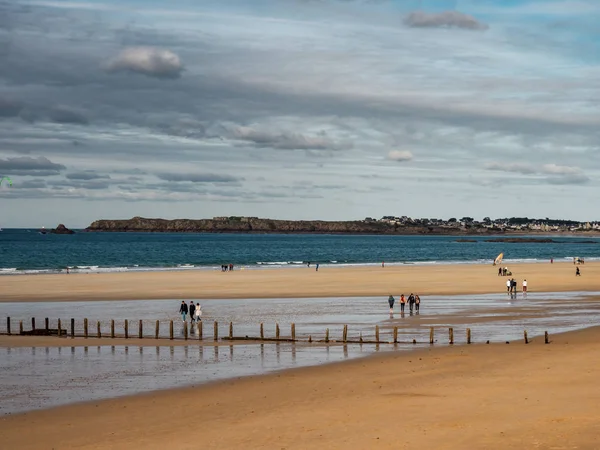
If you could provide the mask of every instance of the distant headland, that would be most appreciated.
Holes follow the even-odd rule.
[[[448,220],[430,219],[415,219],[404,216],[400,217],[386,216],[378,220],[368,217],[363,220],[347,221],[297,220],[279,220],[255,217],[233,216],[208,219],[176,219],[144,218],[139,216],[123,220],[96,220],[84,230],[90,232],[161,232],[232,233],[289,233],[340,234],[431,235],[486,235],[509,234],[571,234],[600,235],[600,222],[579,222],[564,220],[518,218],[492,220],[486,217],[481,222],[468,217],[464,217],[460,219],[452,218]]]

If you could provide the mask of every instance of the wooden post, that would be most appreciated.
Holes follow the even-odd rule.
[[[115,338],[115,323],[114,319],[111,319],[111,338]]]
[[[394,328],[393,334],[394,333],[393,335],[394,339],[394,343],[395,345],[398,341],[398,328],[396,325]]]
[[[346,343],[347,341],[348,326],[349,325],[345,324],[343,330],[343,342]]]
[[[214,341],[218,341],[218,323],[216,320],[214,323]]]
[[[359,341],[361,345],[363,342],[362,332],[360,332],[360,334]]]
[[[549,342],[549,336],[547,331],[545,331],[545,344],[548,344]]]
[[[45,318],[45,330],[48,331],[49,329],[49,318]]]
[[[262,322],[260,325],[260,339],[263,340],[264,340],[264,325]]]
[[[75,336],[75,319],[73,318],[71,318],[71,338],[74,338]]]
[[[378,342],[379,342],[379,327],[380,326],[376,325],[375,330],[375,341]]]
[[[528,344],[528,337],[526,329],[524,332],[524,340],[525,344]]]
[[[198,330],[199,340],[203,340],[203,322],[200,320],[198,323]]]
[[[174,325],[173,320],[170,320],[170,340],[173,340],[174,338]]]
[[[35,324],[35,319],[36,318],[32,317],[31,322],[32,326],[32,330],[35,330],[36,329]]]
[[[434,343],[434,328],[432,327],[430,327],[430,345],[433,345]]]
[[[100,328],[100,321],[98,321],[98,337],[101,338],[102,336],[102,330]]]
[[[467,344],[471,344],[471,329],[469,328],[467,328]]]
[[[58,322],[58,326],[57,324],[58,332],[58,336],[60,337],[62,333],[61,320],[59,317]]]
[[[278,322],[276,325],[276,339],[278,340],[280,337],[280,330]]]
[[[155,329],[155,339],[159,339],[160,325],[160,321],[158,320],[156,320]]]
[[[9,317],[7,317],[7,331],[8,335],[11,335],[11,318]]]
[[[20,321],[19,324],[19,334],[22,335],[23,333],[23,321]]]
[[[308,342],[311,343],[312,343],[312,335],[309,335],[309,339]]]
[[[125,319],[124,324],[124,331],[125,337],[127,340],[128,336],[128,321],[129,320]]]
[[[184,322],[184,339],[187,340],[188,338],[188,326],[187,322],[188,321]]]
[[[233,337],[233,324],[230,320],[229,329],[229,338],[232,339]]]
[[[326,331],[325,338],[325,342],[328,343],[329,341],[329,328],[327,328]]]
[[[87,338],[88,338],[88,319],[86,318],[84,318],[84,337]]]
[[[143,337],[143,320],[139,320],[139,331],[138,335],[139,339],[142,339]]]
[[[454,343],[453,328],[449,328],[449,344],[451,345],[455,344]]]
[[[291,326],[291,337],[292,341],[295,341],[296,339],[295,327],[295,323],[292,323]]]

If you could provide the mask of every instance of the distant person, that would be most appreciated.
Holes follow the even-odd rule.
[[[507,293],[510,293],[511,289],[511,282],[512,281],[508,280],[506,282],[507,289]]]
[[[517,284],[516,279],[515,281],[513,277],[511,280],[511,293],[516,293],[517,288]]]
[[[191,323],[194,323],[195,319],[195,306],[193,302],[194,301],[190,301],[189,308],[189,312]]]
[[[196,305],[195,311],[195,315],[196,321],[198,324],[201,320],[202,313],[201,306],[198,302]]]
[[[502,276],[502,269],[500,266],[498,269],[498,276]]]
[[[404,314],[404,312],[406,301],[404,294],[401,294],[400,300],[401,310],[401,314]]]
[[[388,301],[390,309],[390,315],[394,314],[393,313],[393,308],[395,301],[395,300],[393,296],[394,295],[390,295],[388,299]]]
[[[310,261],[308,262],[307,263],[307,267],[310,268],[310,263],[311,265]]]
[[[527,281],[528,280],[524,279],[522,285],[523,294],[524,293],[528,292],[527,291]]]
[[[385,265],[384,261],[383,260],[382,263],[382,269]]]
[[[234,265],[230,263],[229,266],[229,271],[233,271],[233,269]]]
[[[69,274],[69,267],[66,267],[66,273]]]
[[[553,264],[553,258],[551,258],[550,261],[551,264]]]
[[[576,267],[576,276],[581,276],[581,275],[579,267]]]
[[[413,293],[411,293],[408,298],[409,307],[410,311],[410,313],[413,313],[415,301],[415,297]]]
[[[184,300],[182,302],[179,311],[182,317],[182,321],[185,322],[188,311],[188,307]]]
[[[315,270],[318,271],[319,269],[319,263],[316,263]]]
[[[415,296],[415,304],[416,312],[418,315],[420,308],[420,298],[418,294],[416,295]]]

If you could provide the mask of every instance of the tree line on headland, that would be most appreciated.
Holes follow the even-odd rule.
[[[516,218],[491,220],[488,216],[479,222],[467,216],[460,219],[452,218],[448,220],[430,219],[413,219],[405,216],[401,217],[385,216],[380,219],[366,218],[362,220],[346,221],[296,220],[279,220],[255,217],[233,216],[208,219],[176,219],[144,218],[139,216],[123,220],[96,220],[84,230],[90,232],[195,232],[218,233],[299,233],[332,234],[386,234],[409,235],[429,234],[450,235],[476,235],[517,233],[580,232],[591,234],[600,231],[600,222],[579,222],[568,220]]]

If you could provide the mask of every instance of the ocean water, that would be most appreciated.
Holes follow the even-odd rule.
[[[458,236],[414,236],[266,234],[134,233],[94,233],[80,232],[73,235],[39,234],[37,230],[5,229],[0,232],[0,274],[37,273],[62,271],[68,266],[75,272],[212,269],[231,263],[238,268],[263,268],[287,266],[302,266],[308,261],[325,265],[348,265],[389,264],[490,263],[500,252],[504,252],[506,263],[548,261],[551,257],[558,261],[581,257],[591,260],[600,259],[600,237],[552,237],[558,243],[501,243],[485,242],[493,237],[466,237],[477,242],[457,242]]]

